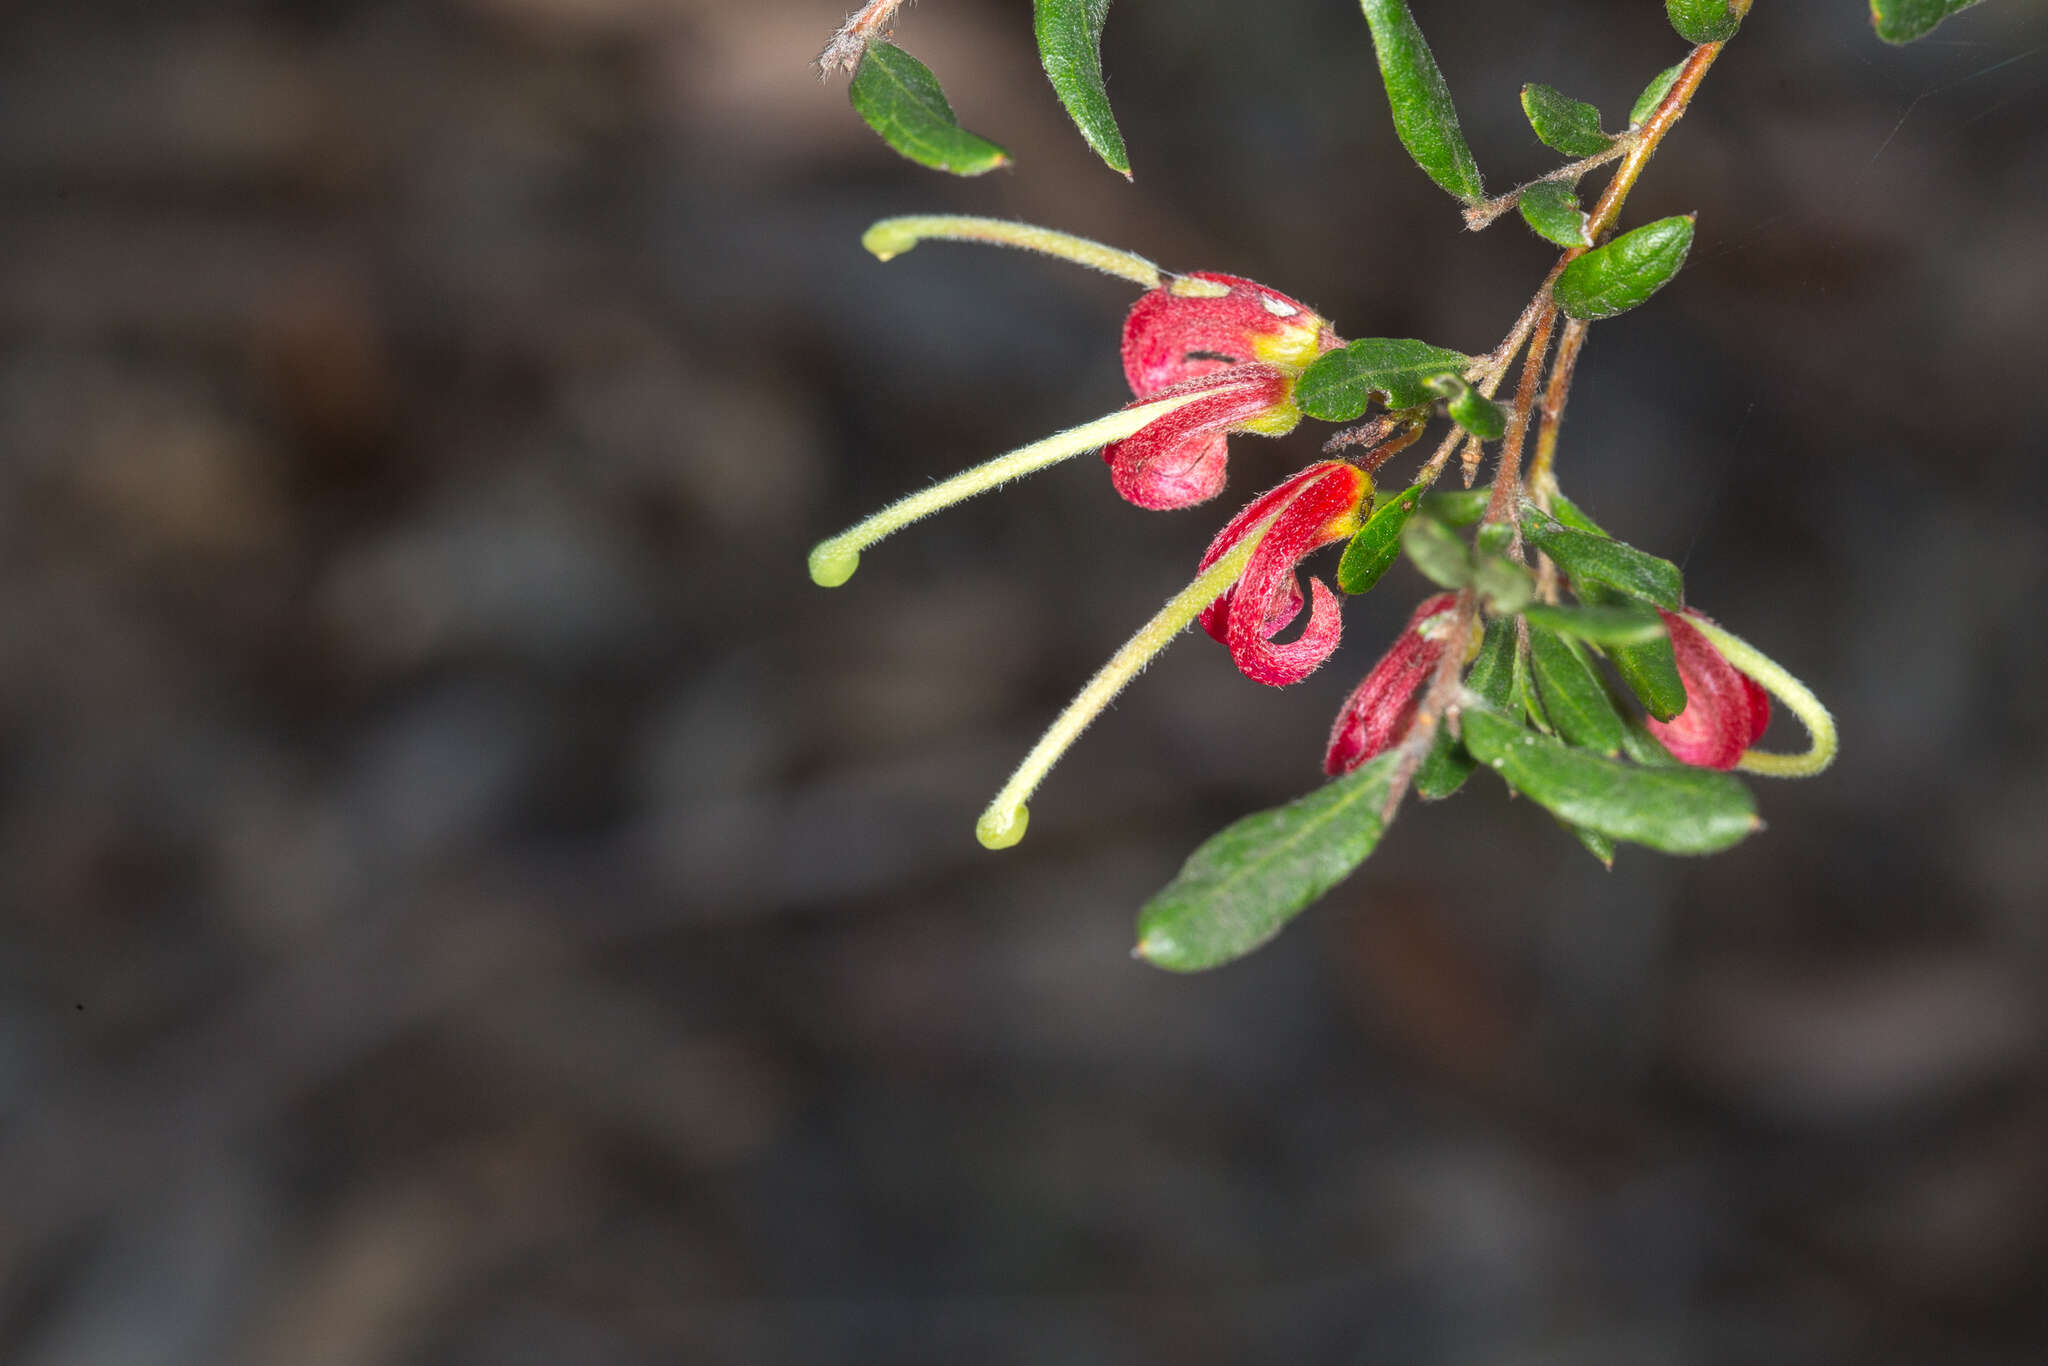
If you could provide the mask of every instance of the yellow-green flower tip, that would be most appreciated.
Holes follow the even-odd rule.
[[[920,239],[917,233],[904,227],[898,220],[883,220],[874,224],[863,234],[862,245],[879,260],[886,261],[915,247]]]
[[[1014,808],[1002,811],[991,810],[983,815],[976,825],[976,837],[982,845],[991,850],[1002,850],[1018,844],[1025,835],[1029,817],[1028,805],[1020,804]]]
[[[852,577],[858,567],[860,558],[859,552],[827,541],[821,543],[810,552],[808,563],[810,575],[815,583],[821,587],[834,588],[842,585]]]

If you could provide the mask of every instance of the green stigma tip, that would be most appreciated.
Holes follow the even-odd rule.
[[[917,245],[919,238],[915,232],[909,231],[890,221],[885,220],[872,226],[862,236],[862,246],[880,260],[885,262]]]
[[[1003,812],[991,811],[983,815],[976,825],[976,837],[982,845],[991,850],[1000,850],[1012,847],[1021,841],[1025,834],[1029,818],[1029,807],[1021,804],[1012,810]]]
[[[814,583],[822,587],[833,588],[840,586],[850,579],[859,566],[859,551],[835,546],[829,541],[814,547],[809,556],[809,571]]]

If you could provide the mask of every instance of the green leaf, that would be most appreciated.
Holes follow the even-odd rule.
[[[1530,649],[1518,642],[1513,658],[1511,675],[1512,695],[1515,706],[1528,721],[1546,734],[1554,733],[1554,728],[1543,706],[1534,678]]]
[[[1498,440],[1504,432],[1508,414],[1505,408],[1489,399],[1458,375],[1446,374],[1428,381],[1426,386],[1430,391],[1447,400],[1446,411],[1455,423],[1472,435],[1483,441]]]
[[[1666,69],[1653,78],[1638,97],[1630,112],[1630,126],[1634,127],[1642,124],[1662,102],[1682,73],[1684,66],[1682,62]]]
[[[1538,82],[1522,86],[1521,101],[1524,112],[1536,135],[1543,144],[1569,157],[1582,158],[1596,155],[1609,147],[1614,139],[1601,131],[1599,110],[1591,104],[1569,98],[1553,88]]]
[[[1613,647],[1608,650],[1608,658],[1629,688],[1651,714],[1661,720],[1670,720],[1685,708],[1687,697],[1682,679],[1677,670],[1674,649],[1668,637],[1643,644]]]
[[[1129,179],[1131,171],[1125,146],[1108,101],[1101,68],[1099,44],[1110,0],[1034,0],[1034,26],[1043,68],[1061,102],[1086,141],[1109,166]]]
[[[1495,714],[1470,709],[1461,717],[1465,744],[1477,759],[1495,770],[1512,787],[1567,822],[1613,839],[1638,843],[1672,854],[1704,854],[1726,849],[1760,827],[1751,793],[1738,781],[1725,774],[1697,768],[1641,768],[1584,751],[1540,735]]]
[[[1616,603],[1609,605],[1566,607],[1538,604],[1527,607],[1522,614],[1531,624],[1601,646],[1639,645],[1665,637],[1667,632],[1662,620],[1651,609],[1633,604]]]
[[[1362,10],[1370,28],[1397,135],[1416,163],[1443,189],[1470,205],[1485,196],[1480,173],[1460,128],[1458,116],[1447,84],[1405,0],[1361,0]]]
[[[1615,852],[1614,842],[1610,837],[1567,822],[1560,822],[1598,861],[1611,870]]]
[[[1435,520],[1427,517],[1408,520],[1401,533],[1401,547],[1425,577],[1444,588],[1461,588],[1472,581],[1473,569],[1471,557],[1465,544],[1452,530]]]
[[[1347,545],[1337,569],[1337,584],[1346,594],[1361,594],[1370,590],[1401,553],[1401,532],[1408,519],[1420,503],[1427,486],[1418,484],[1376,509]]]
[[[1478,652],[1467,672],[1464,685],[1495,708],[1505,708],[1510,700],[1516,633],[1512,619],[1498,619],[1488,624]],[[1414,788],[1426,800],[1439,800],[1454,793],[1463,785],[1476,763],[1445,727],[1438,732],[1432,751],[1417,771]]]
[[[1585,253],[1566,266],[1555,283],[1554,297],[1559,309],[1572,318],[1588,320],[1611,317],[1639,306],[1670,281],[1682,265],[1694,237],[1693,215],[1668,217],[1639,227]]]
[[[1514,615],[1530,604],[1534,595],[1534,577],[1525,566],[1498,554],[1480,554],[1474,557],[1471,582],[1476,592],[1492,613],[1503,615]]]
[[[1476,552],[1484,554],[1499,554],[1505,551],[1514,539],[1515,527],[1503,522],[1482,524],[1474,537]]]
[[[1375,394],[1382,396],[1389,409],[1414,407],[1432,401],[1426,381],[1445,374],[1460,374],[1472,361],[1467,355],[1411,339],[1365,338],[1325,354],[1307,367],[1296,384],[1296,402],[1308,416],[1331,421],[1349,421],[1363,414]]]
[[[1570,576],[1575,588],[1583,583],[1600,584],[1675,611],[1679,608],[1683,589],[1681,573],[1673,563],[1600,535],[1567,527],[1525,504],[1523,525],[1526,536]]]
[[[1461,528],[1479,522],[1491,498],[1491,486],[1482,486],[1473,489],[1432,492],[1423,499],[1421,509],[1424,514],[1448,526]]]
[[[1558,733],[1574,746],[1611,756],[1621,751],[1623,722],[1599,677],[1574,643],[1543,627],[1530,626],[1531,665],[1546,712]]]
[[[1137,954],[1152,964],[1172,971],[1191,972],[1218,966],[1245,955],[1273,938],[1292,917],[1345,877],[1372,852],[1384,830],[1380,813],[1399,754],[1391,751],[1291,803],[1240,819],[1209,839],[1190,856],[1175,879],[1150,900],[1139,913]]]
[[[1740,26],[1742,15],[1729,0],[1666,0],[1667,16],[1680,36],[1695,44],[1725,41],[1733,36]]]
[[[852,106],[885,142],[902,155],[925,166],[963,176],[975,176],[1010,162],[1006,150],[962,128],[931,71],[910,54],[887,42],[870,42],[848,88]]]
[[[1600,536],[1609,536],[1608,532],[1586,514],[1574,503],[1562,494],[1557,492],[1552,499],[1552,510],[1555,517],[1565,525]]]
[[[1878,37],[1887,43],[1901,45],[1921,39],[1947,18],[1975,4],[1981,0],[1871,0],[1871,17]]]
[[[1522,193],[1517,206],[1524,221],[1537,235],[1554,244],[1565,247],[1586,247],[1592,245],[1587,230],[1587,217],[1573,191],[1560,182],[1546,181],[1530,185]]]

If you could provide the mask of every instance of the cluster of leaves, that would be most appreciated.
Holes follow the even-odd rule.
[[[850,102],[865,121],[895,150],[921,165],[963,176],[978,175],[1011,162],[1003,147],[962,127],[933,72],[906,51],[869,33],[896,8],[896,0],[878,0],[879,17],[860,27],[852,44]],[[1440,186],[1470,205],[1484,198],[1480,173],[1461,132],[1446,85],[1405,0],[1360,0],[1374,40],[1398,135],[1406,148]],[[1099,47],[1111,0],[1033,0],[1033,29],[1043,68],[1057,96],[1088,145],[1114,170],[1130,179],[1130,160],[1105,87]],[[1574,158],[1596,158],[1614,141],[1600,130],[1597,110],[1542,85],[1523,89],[1523,106],[1543,143]],[[1871,20],[1879,38],[1898,45],[1924,37],[1941,21],[1980,0],[1870,0]],[[1735,0],[1666,0],[1672,26],[1690,43],[1720,42],[1734,35],[1748,6]],[[1539,233],[1562,246],[1591,244],[1570,238],[1570,190],[1557,182],[1542,182],[1542,188],[1523,196],[1522,214]],[[1673,67],[1646,91],[1629,118],[1635,125],[1660,101],[1679,68]]]
[[[1451,797],[1482,764],[1514,790],[1548,810],[1605,864],[1620,842],[1674,854],[1707,854],[1727,848],[1760,827],[1753,798],[1743,783],[1728,774],[1680,765],[1644,725],[1644,715],[1667,721],[1685,707],[1686,693],[1659,609],[1678,610],[1684,593],[1680,572],[1673,563],[1618,541],[1561,495],[1548,514],[1526,500],[1519,505],[1519,533],[1559,566],[1574,600],[1567,605],[1538,602],[1533,573],[1508,551],[1517,526],[1480,522],[1491,488],[1432,493],[1421,483],[1384,502],[1346,546],[1337,581],[1348,594],[1368,591],[1403,554],[1423,576],[1441,587],[1472,590],[1484,612],[1485,630],[1464,671],[1458,734],[1442,729],[1414,777],[1414,790],[1428,801]],[[1384,806],[1402,754],[1392,750],[1291,804],[1243,818],[1206,842],[1139,916],[1139,952],[1160,967],[1188,971],[1216,966],[1254,950],[1372,853],[1385,826]]]

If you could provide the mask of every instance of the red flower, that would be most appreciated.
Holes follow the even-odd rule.
[[[1331,461],[1314,464],[1248,504],[1213,540],[1199,566],[1205,570],[1263,525],[1264,529],[1235,585],[1203,611],[1200,622],[1211,637],[1226,644],[1242,673],[1255,681],[1279,687],[1302,680],[1335,650],[1342,631],[1337,595],[1321,580],[1311,580],[1313,600],[1306,626],[1296,640],[1278,645],[1272,639],[1298,616],[1304,601],[1295,570],[1311,551],[1355,534],[1372,497],[1371,477],[1350,464]]]
[[[1325,761],[1326,774],[1334,777],[1349,772],[1392,747],[1405,735],[1419,706],[1421,692],[1441,660],[1445,645],[1441,634],[1427,629],[1431,619],[1455,606],[1456,594],[1444,593],[1425,600],[1412,615],[1406,628],[1340,709],[1332,729]]]
[[[1647,720],[1648,729],[1683,763],[1720,770],[1732,769],[1751,746],[1762,737],[1770,721],[1770,695],[1753,680],[1738,671],[1688,619],[1690,608],[1683,614],[1658,610],[1668,630],[1688,704],[1670,721]]]
[[[1216,397],[1177,410],[1102,452],[1118,492],[1131,503],[1150,509],[1179,508],[1212,498],[1224,486],[1227,433],[1285,434],[1301,417],[1291,397],[1295,378],[1318,355],[1341,344],[1324,320],[1300,303],[1248,280],[1209,272],[1194,272],[1166,280],[1140,297],[1126,317],[1122,350],[1125,374],[1139,401],[1182,393],[1213,391]]]

